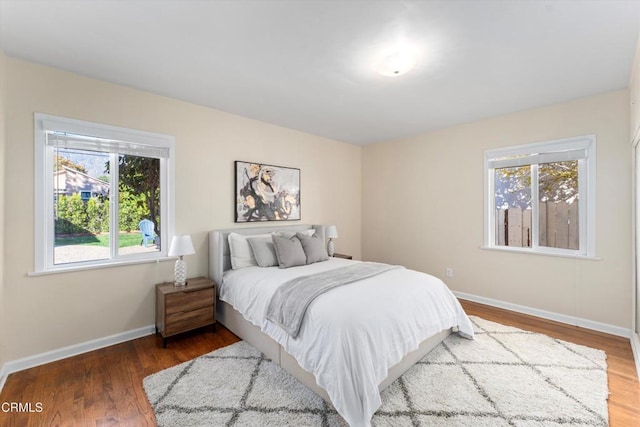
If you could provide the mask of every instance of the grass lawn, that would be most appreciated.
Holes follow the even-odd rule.
[[[65,236],[55,237],[55,246],[78,245],[94,246],[109,247],[109,234],[100,234],[98,235],[85,235]],[[133,232],[129,233],[119,233],[119,248],[137,245],[140,245],[142,238],[140,232]]]

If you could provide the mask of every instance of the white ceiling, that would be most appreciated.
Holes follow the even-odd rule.
[[[0,0],[0,46],[8,56],[43,64],[318,135],[361,145],[417,134],[439,128],[627,87],[640,26],[640,1],[325,1],[83,0],[24,1]],[[407,44],[419,52],[418,64],[412,72],[394,79],[375,73],[376,62],[398,43]]]

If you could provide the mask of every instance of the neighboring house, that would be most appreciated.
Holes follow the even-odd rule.
[[[63,166],[61,170],[54,172],[54,190],[55,196],[62,195],[70,196],[74,194],[79,194],[84,202],[92,197],[101,196],[108,196],[110,187],[108,182],[99,179],[86,174],[74,169]]]

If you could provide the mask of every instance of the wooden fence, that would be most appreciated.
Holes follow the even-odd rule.
[[[539,207],[539,246],[569,249],[579,249],[578,208],[578,203],[554,202],[540,202]],[[531,247],[532,243],[531,235],[532,231],[532,225],[531,209],[509,208],[509,209],[496,209],[496,244],[502,246]]]

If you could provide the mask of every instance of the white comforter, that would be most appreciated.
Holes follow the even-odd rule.
[[[441,280],[426,274],[402,268],[389,271],[362,281],[336,288],[318,297],[309,307],[297,338],[293,339],[279,327],[265,319],[266,310],[271,297],[279,285],[292,278],[337,268],[357,261],[333,259],[326,262],[288,269],[251,267],[225,272],[220,291],[220,299],[230,304],[249,321],[282,345],[287,352],[294,356],[302,368],[314,374],[318,385],[325,389],[338,413],[352,426],[369,426],[371,418],[381,403],[378,385],[386,378],[388,369],[399,362],[406,354],[418,348],[420,342],[443,330],[458,326],[460,335],[470,338],[474,337],[472,325],[456,298]]]

